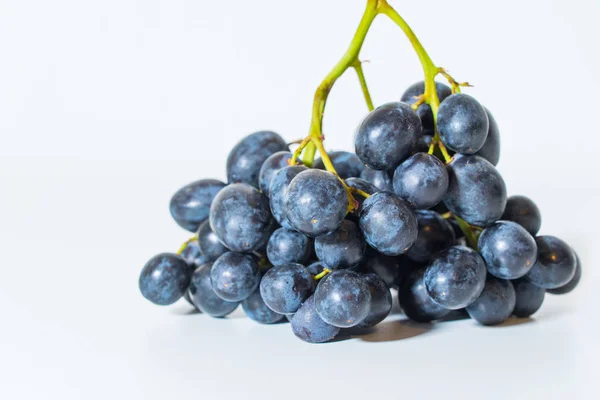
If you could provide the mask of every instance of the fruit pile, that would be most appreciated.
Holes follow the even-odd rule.
[[[471,318],[484,325],[500,324],[512,315],[527,318],[539,309],[546,293],[561,294],[570,292],[581,280],[580,260],[568,244],[553,236],[538,236],[542,218],[536,204],[525,196],[508,197],[504,180],[495,167],[500,157],[499,129],[491,113],[474,98],[459,91],[462,86],[439,67],[430,75],[432,63],[427,55],[424,64],[426,80],[409,87],[398,102],[386,103],[371,111],[359,125],[355,135],[355,154],[342,151],[326,153],[320,128],[325,98],[316,96],[317,109],[310,135],[291,152],[287,143],[278,134],[268,131],[255,132],[241,140],[230,152],[226,167],[228,184],[207,178],[182,187],[171,199],[170,212],[179,226],[196,234],[176,254],[164,253],[151,258],[140,273],[139,287],[144,297],[157,305],[169,305],[184,297],[200,311],[214,317],[224,317],[241,305],[246,315],[259,323],[270,324],[289,319],[293,333],[304,341],[315,343],[332,340],[344,327],[373,327],[387,317],[392,307],[392,289],[397,291],[399,305],[408,318],[421,322],[438,320],[453,310],[465,310]],[[384,1],[369,1],[363,20],[383,13],[395,20],[397,14]],[[356,67],[368,104],[372,104],[360,68],[344,59],[325,81],[330,84],[350,66]],[[355,60],[366,31],[362,23],[349,51],[351,60]],[[447,77],[450,87],[433,80],[438,73]],[[412,44],[420,55],[426,54],[418,42]],[[320,152],[320,159],[314,160],[315,151]]]

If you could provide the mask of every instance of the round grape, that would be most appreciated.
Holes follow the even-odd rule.
[[[320,261],[330,269],[354,267],[359,264],[363,257],[366,248],[366,244],[359,229],[354,222],[345,219],[338,228],[328,234],[319,236],[315,240],[315,252]]]
[[[401,277],[399,261],[398,257],[387,256],[373,250],[371,251],[367,251],[363,265],[366,270],[379,276],[389,288],[396,287],[399,285]]]
[[[567,284],[575,275],[577,260],[574,251],[563,241],[553,236],[540,236],[536,238],[538,250],[537,261],[527,275],[528,279],[536,285],[545,289],[555,289]]]
[[[285,197],[290,183],[293,179],[296,176],[301,172],[309,170],[304,166],[289,166],[283,168],[275,173],[272,179],[269,196],[272,215],[281,226],[290,229],[294,229],[287,216],[285,208]]]
[[[426,209],[436,205],[441,201],[448,188],[449,181],[448,174],[444,165],[437,157],[424,153],[416,153],[397,167],[394,173],[393,182],[393,189],[396,194],[410,203],[417,209]]]
[[[237,307],[239,303],[224,300],[215,293],[212,287],[210,276],[212,264],[210,263],[201,266],[196,269],[192,275],[189,290],[190,296],[195,306],[201,311],[213,317],[223,317],[233,312]]]
[[[367,316],[356,326],[364,328],[373,327],[385,319],[389,315],[392,308],[392,296],[390,290],[379,276],[373,273],[367,273],[362,276],[369,288],[371,296],[370,307]]]
[[[315,292],[315,303],[318,315],[327,323],[338,327],[346,328],[354,326],[361,322],[369,313],[371,298],[369,287],[363,277],[354,271],[346,270],[337,270],[332,272],[320,281]]]
[[[416,111],[417,114],[420,118],[424,134],[433,135],[434,131],[434,122],[431,108],[428,104],[424,103],[419,105]],[[417,100],[417,97],[424,94],[425,88],[424,81],[420,81],[410,86],[403,94],[401,98],[401,101],[410,105],[414,104]],[[435,82],[438,98],[440,102],[452,94],[451,88],[444,84],[439,82]]]
[[[482,148],[486,140],[489,128],[489,123],[487,114],[485,108],[476,100],[472,97],[466,94],[458,93],[450,96],[440,103],[437,119],[437,127],[442,141],[449,149],[462,154],[473,154]]]
[[[170,204],[170,212],[175,221],[183,228],[191,232],[196,232],[200,224],[208,218],[211,205],[216,195],[226,185],[218,180],[208,179],[204,179],[188,184],[176,192],[171,199]]]
[[[262,324],[272,324],[281,321],[284,317],[284,316],[273,311],[267,306],[263,300],[259,290],[257,289],[247,298],[242,303],[242,307],[246,315],[251,319]]]
[[[362,179],[370,183],[378,189],[377,191],[392,191],[392,180],[389,173],[387,171],[375,170],[365,166],[365,167],[360,175],[360,179]]]
[[[288,162],[292,157],[292,153],[288,151],[279,151],[269,156],[264,162],[261,167],[259,174],[259,188],[264,195],[269,196],[270,185],[273,177],[279,170],[289,165]]]
[[[470,317],[483,325],[496,325],[502,323],[510,317],[515,307],[516,301],[516,297],[515,290],[510,281],[489,276],[486,282],[483,290],[479,297],[471,304],[465,308]]]
[[[530,316],[539,310],[544,300],[545,294],[545,289],[538,287],[525,278],[512,281],[513,286],[516,294],[516,301],[513,313],[516,317],[525,318]]]
[[[299,263],[303,264],[307,261],[312,252],[312,240],[302,233],[284,228],[278,228],[270,237],[267,247],[267,256],[270,262],[275,266],[290,263]]]
[[[142,269],[139,279],[139,288],[143,296],[154,304],[161,305],[169,305],[174,303],[182,297],[187,289],[190,281],[191,269],[182,258],[175,254],[167,253],[162,253],[151,258]]]
[[[575,274],[568,283],[564,285],[557,288],[552,289],[548,289],[547,292],[552,294],[559,295],[568,293],[572,291],[579,284],[581,277],[582,272],[581,267],[581,262],[577,254],[575,252],[576,261],[576,265]]]
[[[417,262],[427,262],[433,259],[436,254],[454,245],[456,238],[451,224],[435,211],[427,210],[420,210],[415,213],[417,218],[418,226],[418,235],[416,241],[406,254],[411,259]]]
[[[241,253],[229,252],[224,254],[215,261],[210,272],[211,281],[213,289],[218,296],[227,301],[240,301],[245,299],[253,293],[260,283],[260,272],[258,264],[251,255]]]
[[[327,342],[335,338],[341,329],[329,324],[322,320],[316,310],[314,296],[310,296],[303,304],[299,310],[295,313],[291,321],[292,330],[295,335],[302,340],[309,343],[322,343]]]
[[[497,123],[491,113],[486,108],[486,113],[488,117],[489,123],[489,127],[487,136],[486,140],[484,144],[479,151],[475,154],[486,159],[495,166],[498,164],[500,156],[501,148],[500,136],[499,129]]]
[[[405,281],[398,291],[398,300],[400,306],[409,319],[419,322],[430,322],[442,318],[450,312],[448,309],[442,307],[434,302],[428,294],[424,282],[425,269],[415,269],[407,276]]]
[[[299,264],[290,263],[271,268],[264,276],[260,284],[260,291],[263,299],[269,308],[280,314],[284,314],[295,313],[306,299],[313,294],[315,286],[314,278],[305,267]]]
[[[199,249],[203,254],[206,261],[214,261],[223,254],[229,251],[221,242],[216,234],[211,229],[209,221],[207,220],[201,224],[199,228],[197,233]]]
[[[501,219],[516,222],[522,226],[532,235],[537,235],[541,226],[541,214],[539,209],[535,203],[530,199],[524,196],[512,196],[507,199],[507,201],[505,209]]]

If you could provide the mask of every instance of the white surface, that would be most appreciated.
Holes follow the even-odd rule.
[[[181,185],[201,177],[224,178],[224,162],[230,148],[240,137],[257,129],[274,129],[293,141],[307,132],[313,90],[345,50],[363,9],[363,1],[132,1],[2,1],[0,9],[0,178],[2,191],[0,213],[1,272],[0,279],[0,399],[153,399],[176,398],[231,399],[318,398],[361,399],[384,394],[391,398],[592,398],[598,362],[598,205],[600,201],[597,155],[598,46],[600,7],[598,1],[391,2],[413,27],[436,62],[477,86],[469,91],[493,111],[502,131],[503,153],[499,167],[512,194],[525,194],[536,200],[544,215],[543,233],[558,235],[576,248],[585,266],[582,286],[570,296],[549,298],[531,323],[485,329],[468,320],[434,325],[432,330],[388,321],[378,334],[325,345],[308,345],[294,338],[288,325],[260,326],[240,316],[221,321],[187,313],[186,303],[163,309],[147,303],[137,291],[138,273],[147,259],[159,251],[174,251],[188,235],[173,223],[168,212],[168,199]],[[376,104],[397,99],[406,86],[421,78],[418,62],[399,30],[383,17],[377,20],[364,48],[365,71]],[[354,128],[366,110],[354,75],[342,77],[330,97],[325,126],[328,148],[351,149]]]

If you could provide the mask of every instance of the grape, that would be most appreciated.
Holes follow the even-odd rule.
[[[346,185],[350,187],[355,189],[360,190],[370,195],[380,191],[379,189],[369,182],[359,178],[349,178],[345,180]],[[355,194],[354,197],[358,204],[358,210],[364,201],[366,199],[359,195]],[[352,214],[347,215],[351,216]]]
[[[522,226],[532,235],[537,235],[541,226],[541,214],[539,209],[535,203],[530,199],[524,196],[512,196],[507,199],[507,201],[505,209],[501,219],[516,222]]]
[[[253,293],[260,283],[260,272],[258,264],[251,255],[241,253],[229,252],[219,257],[213,264],[210,274],[211,281],[214,292],[223,299],[229,301],[240,301],[245,299]]]
[[[314,278],[303,265],[290,263],[271,268],[264,276],[260,284],[260,291],[263,299],[269,308],[278,313],[283,314],[295,313],[306,299],[313,294],[315,286]]]
[[[257,187],[260,170],[263,164],[268,157],[273,154],[280,151],[287,151],[288,147],[284,140],[275,132],[267,131],[260,131],[247,136],[237,143],[230,153],[227,160],[227,173],[228,183],[245,183]]]
[[[311,275],[315,276],[318,275],[323,272],[326,267],[325,266],[321,261],[315,261],[308,266],[307,269]]]
[[[287,216],[285,209],[285,198],[289,185],[293,178],[301,172],[309,170],[304,166],[288,166],[276,172],[272,179],[271,184],[269,197],[270,199],[270,206],[273,216],[280,225],[289,229],[293,229],[293,227]]]
[[[141,272],[139,279],[139,288],[143,296],[148,300],[157,305],[169,305],[174,303],[182,297],[187,289],[190,281],[191,269],[182,258],[175,254],[167,253],[163,253],[153,257],[146,263]]]
[[[322,343],[327,342],[336,337],[340,330],[340,328],[329,324],[322,320],[316,311],[314,296],[310,296],[303,304],[299,310],[295,314],[291,321],[292,331],[297,337],[306,342],[313,343]]]
[[[400,266],[398,257],[393,257],[384,255],[370,249],[365,255],[364,268],[365,266],[366,271],[377,274],[389,288],[395,287],[399,285],[401,279]]]
[[[269,196],[270,185],[273,177],[279,170],[289,165],[288,162],[292,157],[292,153],[288,151],[280,151],[271,155],[265,160],[260,169],[259,176],[259,188],[264,195]]]
[[[392,191],[392,180],[390,176],[387,171],[375,170],[365,166],[364,169],[360,175],[360,179],[362,179],[370,183],[378,189],[377,191]]]
[[[471,318],[484,325],[496,325],[501,323],[508,319],[513,312],[516,302],[516,297],[515,290],[510,281],[489,276],[486,281],[485,286],[479,297],[473,303],[466,307],[467,312]]]
[[[443,200],[448,209],[456,215],[470,224],[483,227],[487,226],[500,219],[505,208],[507,200],[506,193],[506,187],[503,179],[493,165],[486,160],[478,156],[456,155],[447,167],[449,178],[448,190]]]
[[[366,166],[361,161],[356,154],[344,151],[333,151],[328,153],[332,164],[339,176],[343,179],[354,177],[359,177]],[[324,170],[325,168],[323,162],[320,158],[314,161],[313,168]]]
[[[259,290],[257,289],[247,298],[242,303],[242,307],[245,313],[250,319],[263,324],[272,324],[281,321],[284,317],[284,316],[273,311],[267,306],[263,300]]]
[[[414,213],[406,202],[390,192],[378,192],[373,195],[364,201],[360,209],[359,218],[359,226],[368,244],[383,254],[391,256],[398,255],[406,252],[413,244],[417,237],[417,220]]]
[[[574,251],[563,241],[553,236],[539,236],[535,239],[537,244],[538,250],[537,261],[527,275],[528,279],[536,285],[545,289],[555,289],[567,284],[575,275],[577,261]]]
[[[319,236],[335,230],[342,222],[347,212],[348,198],[346,191],[341,181],[333,173],[315,169],[300,172],[290,183],[285,196],[285,211],[290,222],[295,229],[311,237]]]
[[[486,140],[489,128],[489,123],[486,111],[480,103],[472,97],[466,94],[458,93],[448,97],[440,103],[437,119],[437,127],[442,141],[449,149],[462,154],[471,154],[475,153],[482,148]]]
[[[416,113],[420,118],[424,134],[433,135],[434,131],[434,122],[431,108],[428,104],[424,103],[417,108]],[[417,97],[424,94],[425,86],[423,80],[410,86],[403,94],[400,100],[405,103],[412,105],[417,101]],[[437,82],[435,82],[438,98],[440,102],[452,94],[451,88],[444,84]]]
[[[481,255],[486,263],[489,272],[496,277],[504,279],[516,279],[521,277],[528,273],[533,266],[537,257],[537,246],[534,238],[521,226],[511,221],[498,221],[484,230],[479,237],[478,248]]]
[[[428,294],[424,282],[425,269],[415,269],[407,277],[405,281],[398,291],[398,300],[400,306],[409,319],[419,322],[430,322],[441,318],[448,314],[450,311],[435,303]]]
[[[275,225],[270,213],[268,199],[252,186],[238,183],[229,185],[216,196],[210,209],[210,227],[224,245],[232,251],[243,252],[250,252],[258,249],[265,245]]]
[[[547,292],[557,295],[565,294],[570,292],[578,285],[581,278],[582,271],[581,270],[581,263],[579,257],[575,252],[576,263],[576,267],[574,275],[568,283],[564,285],[557,288],[552,289],[548,289]]]
[[[198,239],[196,243],[198,242],[199,250],[204,256],[205,262],[210,261],[214,261],[223,254],[229,251],[220,241],[218,237],[212,230],[210,226],[210,222],[207,220],[201,224],[198,230],[197,235]]]
[[[339,327],[345,328],[354,326],[361,322],[369,313],[371,298],[369,287],[363,277],[354,271],[346,270],[336,270],[329,274],[319,282],[314,296],[316,309],[318,314],[326,323]]]
[[[435,259],[431,263],[425,271],[424,280],[427,292],[434,302],[447,309],[454,310],[466,307],[476,300],[481,293],[485,284],[486,276],[486,269],[484,261],[476,251],[464,246],[453,246],[443,252]]]
[[[267,247],[267,256],[270,262],[275,266],[290,263],[303,263],[307,261],[312,252],[312,241],[305,235],[296,231],[291,230],[284,228],[278,228],[270,237]]]
[[[186,245],[182,251],[180,256],[192,270],[192,271],[199,266],[210,261],[201,251],[199,244],[197,240],[193,240],[186,244]]]
[[[538,287],[525,278],[512,281],[513,286],[516,294],[516,303],[512,314],[521,318],[525,318],[530,316],[539,310],[544,300],[545,294],[545,289]]]
[[[369,288],[371,296],[370,307],[367,316],[356,326],[364,328],[373,327],[385,319],[390,313],[392,306],[392,296],[390,291],[386,285],[379,276],[373,273],[367,273],[362,276]]]
[[[488,133],[485,142],[479,151],[475,154],[486,159],[495,166],[498,164],[500,156],[500,136],[499,129],[497,123],[490,112],[486,108],[486,113],[488,117],[489,125]]]
[[[417,262],[427,262],[433,259],[436,254],[452,246],[456,241],[454,230],[449,222],[445,220],[442,216],[434,211],[428,210],[420,210],[415,213],[417,218],[418,226],[418,235],[416,241],[406,254],[411,259]]]
[[[208,218],[210,208],[214,198],[217,194],[226,184],[217,180],[209,179],[198,180],[185,186],[176,192],[171,199],[170,204],[170,212],[175,221],[183,228],[191,232],[196,232],[200,224]]]
[[[434,156],[426,153],[416,153],[397,167],[394,173],[393,182],[393,189],[396,194],[410,203],[417,209],[425,209],[434,206],[440,202],[448,189],[449,181],[448,174],[444,165],[441,161]]]
[[[403,161],[409,157],[421,133],[421,124],[419,118],[409,105],[398,102],[393,102],[382,105],[367,115],[358,128],[355,139],[355,145],[356,153],[363,163],[376,170],[393,170]]]
[[[433,135],[428,135],[422,134],[418,139],[416,144],[411,153],[411,155],[422,152],[423,153],[428,153],[429,148],[433,139]],[[438,149],[435,150],[439,151]]]
[[[354,222],[345,219],[338,228],[328,234],[319,236],[315,240],[315,252],[320,261],[329,269],[344,268],[352,267],[358,265],[362,259],[366,248],[366,244],[359,229]]]
[[[213,290],[210,278],[212,263],[208,263],[197,268],[192,275],[189,290],[190,296],[195,306],[204,313],[214,317],[223,317],[229,314],[235,310],[239,303],[224,300],[217,295]]]

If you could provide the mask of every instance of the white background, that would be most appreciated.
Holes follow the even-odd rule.
[[[157,252],[174,251],[189,236],[172,221],[168,211],[169,196],[182,185],[202,177],[225,178],[225,158],[237,139],[257,129],[274,129],[291,141],[307,134],[313,90],[346,49],[365,4],[362,0],[247,1],[59,0],[51,1],[1,0],[0,11],[0,397],[4,399],[162,399],[169,398],[248,399],[364,398],[385,394],[390,398],[591,398],[598,367],[598,211],[600,184],[597,167],[600,7],[598,1],[390,1],[416,31],[435,62],[476,86],[468,91],[492,110],[501,128],[503,152],[499,166],[511,194],[526,194],[536,201],[544,215],[542,233],[558,235],[576,248],[584,264],[584,278],[578,291],[565,297],[550,297],[530,322],[485,329],[468,320],[435,324],[431,328],[399,322],[396,314],[375,334],[323,345],[308,345],[294,338],[288,325],[261,326],[237,314],[223,321],[189,313],[185,303],[165,308],[152,306],[139,295],[137,277],[146,260]],[[421,78],[418,61],[400,30],[382,16],[375,23],[361,55],[375,103],[397,100],[406,86]],[[356,79],[350,72],[337,83],[328,103],[325,130],[328,148],[351,149],[354,128],[366,111]]]

